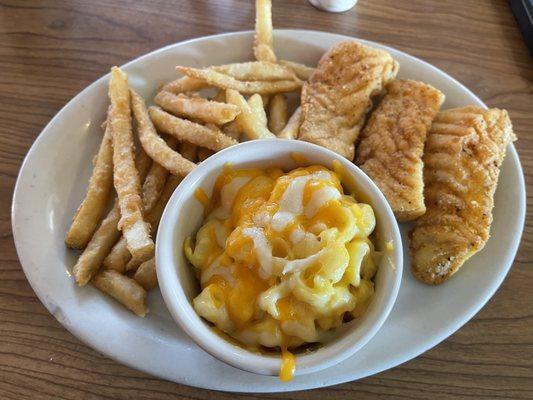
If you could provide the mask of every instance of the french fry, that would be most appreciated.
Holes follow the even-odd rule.
[[[157,202],[164,188],[168,175],[168,171],[158,163],[153,162],[151,167],[144,181],[142,188],[142,197],[144,212],[145,215],[150,212]],[[125,238],[123,235],[119,241],[115,244],[110,252],[104,259],[103,264],[106,269],[111,269],[121,273],[125,271],[126,265],[131,258],[131,254],[127,248]],[[178,145],[176,138],[170,138],[166,141],[170,148],[174,148]]]
[[[279,61],[279,65],[280,64],[291,69],[296,75],[299,79],[306,81],[310,78],[315,69],[306,65],[299,63],[294,62],[290,61],[283,60]]]
[[[157,277],[156,269],[155,258],[153,258],[144,262],[139,266],[134,275],[134,279],[147,291],[148,291],[156,287],[158,282]]]
[[[79,249],[84,248],[88,243],[105,213],[108,199],[110,193],[113,185],[113,160],[112,133],[110,125],[107,123],[105,131],[97,156],[86,194],[74,217],[65,241],[68,247]]]
[[[298,107],[290,118],[283,130],[278,134],[278,138],[285,139],[295,139],[298,137],[298,133],[301,122],[301,109],[302,108]]]
[[[184,176],[195,168],[195,164],[181,156],[180,154],[171,149],[161,137],[159,137],[150,118],[143,99],[135,92],[131,90],[133,112],[138,125],[139,138],[142,146],[148,155],[159,164],[165,168],[172,174],[178,176]]]
[[[197,69],[188,67],[178,66],[175,68],[180,72],[188,76],[203,80],[210,85],[213,86],[224,89],[231,89],[236,90],[242,93],[249,94],[257,93],[262,94],[272,94],[286,92],[290,92],[298,90],[302,87],[303,82],[299,80],[261,81],[239,81],[228,75],[209,69]]]
[[[155,205],[163,189],[166,180],[168,176],[168,171],[162,166],[156,162],[153,162],[152,166],[143,184],[142,191],[142,200],[144,213],[148,213]],[[167,143],[171,149],[177,147],[177,140],[171,138],[175,143],[171,145],[170,140]]]
[[[175,94],[191,92],[203,89],[210,86],[203,80],[193,78],[186,76],[172,81],[161,87],[160,91],[165,91],[170,92]]]
[[[117,193],[121,216],[118,227],[126,238],[127,246],[132,255],[140,257],[153,251],[154,244],[150,236],[150,228],[143,218],[143,209],[140,188],[140,180],[138,172],[135,167],[134,152],[134,145],[132,127],[130,101],[130,94],[128,86],[127,75],[118,68],[113,66],[111,73],[111,78],[109,86],[109,95],[111,102],[111,108],[109,120],[113,133],[113,176],[115,189]]]
[[[164,111],[157,107],[153,106],[149,108],[149,114],[152,121],[157,130],[175,137],[181,141],[186,141],[216,151],[222,150],[224,148],[237,144],[235,140],[225,135],[219,130],[210,129],[207,127],[172,115]]]
[[[272,33],[273,29],[272,25],[271,0],[256,0],[255,6],[256,6],[255,32],[254,45],[254,54],[257,60],[264,61],[276,62],[277,60],[276,56],[273,50],[273,42]]]
[[[120,273],[124,273],[126,269],[126,265],[131,258],[131,254],[127,248],[125,236],[121,236],[104,259],[102,263],[104,268],[107,269],[114,270]]]
[[[121,234],[117,227],[120,219],[120,213],[117,200],[113,208],[103,220],[86,247],[73,268],[73,274],[78,286],[84,286],[89,282],[101,266],[103,260],[120,237]]]
[[[197,158],[197,154],[198,150],[197,146],[191,143],[184,141],[180,143],[179,151],[183,157],[193,162],[196,162]]]
[[[274,138],[275,137],[268,129],[264,123],[260,119],[241,94],[234,90],[230,89],[226,91],[227,102],[240,107],[241,113],[236,118],[236,120],[245,134],[250,139]]]
[[[142,198],[144,210],[144,213],[147,214],[153,209],[160,197],[164,189],[169,173],[163,166],[154,161],[143,183],[142,190]],[[178,140],[172,137],[168,137],[166,142],[170,149],[175,150],[178,146]]]
[[[257,94],[253,94],[247,101],[248,105],[249,105],[257,119],[259,120],[261,124],[266,126],[268,121],[267,118],[263,101],[262,96],[261,96]]]
[[[202,162],[206,160],[214,154],[215,154],[215,152],[204,147],[200,147],[198,150],[198,161]],[[211,129],[218,130],[217,126],[213,124],[208,124],[205,126]]]
[[[135,166],[138,172],[140,181],[142,182],[146,179],[147,175],[150,170],[153,163],[150,157],[140,145],[135,156]]]
[[[154,102],[164,110],[177,116],[196,119],[209,123],[221,125],[234,120],[239,111],[236,106],[224,103],[209,100],[202,98],[191,98],[181,94],[176,95],[165,91],[160,91],[154,99]]]
[[[157,232],[158,225],[165,207],[167,203],[172,195],[175,189],[179,184],[183,178],[176,176],[170,176],[167,181],[164,188],[158,201],[151,211],[151,212],[147,214],[146,219],[152,228],[153,232]],[[141,258],[136,258],[132,257],[126,265],[125,269],[128,271],[135,270],[146,260]]]
[[[287,102],[286,97],[282,94],[277,94],[272,97],[269,103],[269,114],[268,127],[276,136],[280,133],[286,125],[288,120],[288,113]]]
[[[233,138],[238,141],[239,141],[240,138],[242,133],[242,130],[239,124],[234,120],[222,127],[222,130],[224,134]]]
[[[73,274],[78,285],[82,286],[86,285],[98,270],[102,263],[121,235],[121,233],[118,228],[118,224],[120,219],[120,212],[117,199],[114,205],[97,229],[73,268]],[[144,180],[150,167],[151,160],[142,149],[141,149],[135,161],[136,167],[139,172],[140,179]]]
[[[145,304],[146,292],[144,288],[136,281],[115,271],[109,270],[104,270],[100,272],[93,278],[92,283],[96,288],[109,295],[121,303],[138,316],[144,317],[149,311]]]
[[[211,150],[206,148],[201,147],[198,151],[198,158],[199,162],[202,162],[215,153]]]
[[[176,176],[169,176],[164,188],[158,201],[151,211],[147,215],[147,220],[151,225],[154,231],[156,231],[161,217],[165,207],[176,188],[184,178]]]
[[[199,162],[203,162],[204,161],[208,158],[215,153],[214,151],[203,147],[200,147],[197,154]],[[215,125],[213,124],[206,124],[206,125],[209,129],[218,130],[220,129]]]
[[[226,74],[238,80],[247,81],[265,81],[288,80],[292,80],[296,79],[296,74],[291,68],[273,62],[263,61],[254,61],[250,62],[247,62],[223,65],[210,67],[212,70]]]

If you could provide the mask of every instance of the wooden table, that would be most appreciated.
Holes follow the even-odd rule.
[[[87,347],[65,330],[43,307],[26,280],[15,252],[10,223],[10,207],[13,189],[21,163],[30,146],[46,123],[77,93],[109,69],[165,45],[191,38],[225,32],[253,29],[254,8],[251,1],[94,0],[88,1],[0,1],[0,399],[40,398],[61,399],[101,398],[191,399],[272,398],[363,398],[367,399],[396,398],[444,399],[475,398],[533,399],[533,223],[528,219],[519,252],[511,272],[498,292],[475,318],[438,346],[404,365],[359,381],[319,390],[295,393],[248,396],[211,392],[159,380],[118,364]],[[381,42],[421,58],[448,72],[471,89],[490,106],[506,108],[510,113],[519,139],[517,143],[529,190],[533,190],[533,64],[506,1],[452,0],[445,1],[399,0],[361,0],[354,9],[344,14],[331,14],[317,11],[304,0],[274,0],[274,27],[324,30]]]

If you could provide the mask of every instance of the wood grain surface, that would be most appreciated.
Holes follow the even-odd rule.
[[[524,168],[529,193],[527,219],[521,245],[512,270],[496,294],[476,317],[448,339],[419,357],[396,368],[359,381],[318,390],[285,394],[241,395],[218,393],[165,382],[116,363],[87,347],[63,328],[40,303],[24,276],[15,251],[10,222],[10,208],[15,181],[25,154],[46,123],[76,94],[115,65],[119,65],[157,48],[186,39],[218,33],[252,29],[254,10],[252,1],[149,0],[37,1],[0,1],[0,399],[77,399],[88,398],[131,399],[172,399],[295,398],[299,399],[348,398],[381,399],[385,398],[432,399],[533,399],[533,206],[533,64],[507,3],[502,0],[397,0],[360,0],[355,8],[345,14],[331,14],[317,11],[305,0],[274,0],[274,27],[312,29],[338,33],[381,42],[426,60],[457,78],[489,105],[509,109],[519,140],[516,144]]]

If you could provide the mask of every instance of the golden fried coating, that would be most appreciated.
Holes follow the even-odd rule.
[[[97,228],[105,213],[108,199],[113,187],[113,139],[110,124],[106,124],[105,133],[100,146],[96,159],[85,197],[77,210],[67,234],[65,242],[69,248],[83,249],[90,240]]]
[[[387,85],[387,94],[372,114],[361,135],[361,142],[357,148],[355,161],[376,184],[386,197],[398,221],[409,221],[417,218],[425,212],[423,192],[423,164],[422,159],[427,133],[444,100],[444,95],[438,90],[427,84],[411,80],[395,80]]]
[[[155,257],[149,260],[142,263],[136,271],[134,275],[134,279],[147,291],[151,290],[157,286],[157,275],[156,270]]]
[[[184,176],[194,169],[195,164],[186,159],[177,152],[171,149],[163,139],[158,134],[151,120],[143,98],[132,90],[131,95],[133,112],[137,123],[139,138],[142,146],[152,159],[153,158],[159,164],[166,168],[172,174],[178,176]]]
[[[336,45],[323,55],[315,71],[303,86],[301,98],[302,122],[299,133],[299,139],[314,143],[332,150],[352,161],[354,154],[354,144],[361,130],[366,114],[372,106],[372,98],[383,90],[384,85],[395,77],[398,69],[398,65],[387,52],[369,47],[354,41],[346,41]]]
[[[140,256],[149,252],[155,247],[150,234],[150,228],[143,218],[143,212],[140,177],[135,165],[134,138],[132,128],[130,97],[127,75],[117,67],[112,67],[108,91],[111,105],[108,121],[112,129],[113,145],[113,178],[121,215],[119,223],[119,227],[126,239],[128,249],[132,255]]]
[[[139,316],[144,317],[149,311],[145,303],[146,295],[147,294],[144,288],[135,280],[112,270],[102,270],[93,278],[92,282],[95,287],[114,298],[125,306]]]
[[[425,214],[418,219],[416,226],[410,233],[410,250],[413,261],[412,270],[415,277],[428,284],[439,284],[451,277],[467,259],[483,248],[489,237],[490,226],[492,222],[493,199],[500,169],[508,143],[515,139],[510,120],[505,110],[493,109],[486,110],[473,106],[443,111],[439,113],[432,126],[426,144],[424,156],[424,192],[427,210]]]
[[[256,0],[255,4],[256,10],[255,28],[254,47],[253,45],[254,54],[257,60],[276,62],[277,58],[273,49],[273,42],[272,33],[273,29],[272,24],[272,13],[271,9],[272,7],[271,0]]]

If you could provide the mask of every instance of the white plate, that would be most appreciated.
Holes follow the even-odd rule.
[[[430,287],[417,282],[409,271],[410,261],[406,257],[402,285],[395,307],[380,331],[364,348],[343,363],[318,373],[296,377],[291,383],[280,383],[277,378],[256,375],[233,368],[211,357],[192,342],[171,319],[157,290],[149,295],[150,315],[143,319],[136,317],[112,300],[100,294],[93,287],[77,288],[69,273],[78,254],[65,248],[63,240],[72,216],[83,196],[91,169],[91,160],[96,151],[102,135],[99,125],[104,119],[107,106],[107,75],[88,87],[67,104],[44,129],[30,150],[20,171],[13,199],[12,224],[17,251],[26,276],[39,298],[51,313],[71,332],[90,346],[118,361],[159,377],[188,385],[227,391],[260,392],[299,390],[336,384],[368,376],[405,362],[439,343],[468,321],[490,298],[503,280],[511,265],[519,243],[525,216],[525,193],[523,175],[515,147],[509,146],[496,195],[492,236],[484,250],[475,256],[448,282],[438,287]],[[123,69],[129,74],[131,86],[150,99],[158,85],[175,78],[175,64],[201,66],[251,60],[252,32],[240,32],[197,39],[163,48],[129,63]],[[476,96],[454,79],[429,64],[396,50],[373,43],[368,44],[388,50],[401,64],[399,77],[417,79],[431,84],[447,94],[445,108],[471,104],[485,106]],[[351,38],[322,32],[290,30],[276,30],[275,35],[276,51],[280,58],[315,64],[321,55],[334,43]],[[404,252],[407,242],[405,234],[408,227],[403,226]]]

